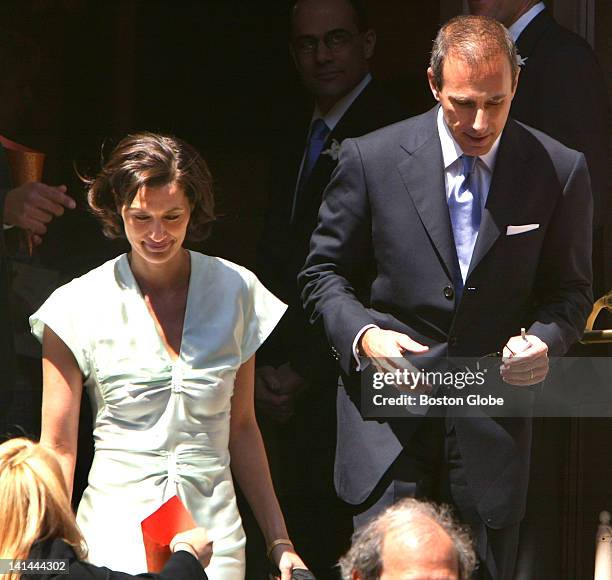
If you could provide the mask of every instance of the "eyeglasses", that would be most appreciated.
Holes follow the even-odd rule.
[[[311,36],[301,36],[294,40],[292,44],[295,51],[301,54],[308,55],[312,54],[319,49],[319,45],[322,39],[324,45],[332,52],[338,52],[348,46],[356,35],[344,29],[338,29],[327,32],[322,38]]]

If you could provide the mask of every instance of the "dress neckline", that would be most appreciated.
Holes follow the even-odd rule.
[[[129,262],[128,253],[123,254],[120,259],[119,265],[129,286],[135,289],[138,296],[140,305],[149,321],[152,331],[155,335],[159,345],[167,360],[173,365],[182,359],[183,349],[185,343],[186,327],[189,319],[190,305],[192,301],[192,290],[194,277],[194,273],[198,261],[194,259],[194,254],[191,250],[185,249],[188,253],[190,262],[190,270],[187,291],[187,295],[181,333],[181,339],[176,358],[174,358],[157,328],[156,321],[148,308],[141,289],[134,275]]]

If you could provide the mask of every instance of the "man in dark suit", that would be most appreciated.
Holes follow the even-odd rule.
[[[306,264],[300,278],[305,306],[313,324],[322,324],[342,368],[345,387],[338,396],[338,444],[335,479],[340,496],[355,507],[357,524],[405,495],[421,495],[453,501],[461,518],[474,529],[483,578],[512,578],[516,555],[519,523],[523,515],[529,474],[530,418],[460,418],[450,413],[441,421],[433,419],[364,420],[360,410],[359,369],[369,361],[381,366],[397,366],[405,353],[425,353],[438,360],[451,356],[481,356],[504,348],[503,381],[521,388],[540,383],[548,372],[548,355],[561,356],[580,335],[591,304],[591,233],[592,203],[585,157],[539,132],[507,118],[519,75],[514,44],[504,28],[491,18],[457,17],[442,27],[435,41],[428,75],[432,92],[441,105],[427,113],[343,144],[337,168],[326,192]],[[518,335],[520,327],[528,328],[526,338]]]
[[[10,261],[5,242],[4,232],[6,228],[16,227],[29,232],[35,245],[41,243],[42,237],[46,232],[48,223],[55,217],[63,214],[65,208],[75,208],[75,202],[67,196],[65,186],[51,187],[41,183],[30,183],[13,189],[5,149],[0,145],[0,221],[2,228],[0,235],[0,392],[0,441],[24,419],[11,413],[14,394],[14,386],[16,367],[14,341],[10,305]]]
[[[494,17],[508,28],[521,56],[521,75],[510,113],[512,117],[544,132],[567,146],[584,153],[589,170],[594,201],[593,248],[593,297],[598,298],[612,288],[612,226],[609,219],[612,209],[612,190],[610,186],[610,119],[609,102],[602,70],[590,45],[581,37],[558,24],[543,3],[536,0],[469,0],[470,13]],[[571,456],[572,421],[539,417],[534,423],[531,478],[527,517],[521,531],[521,559],[536,577],[559,574],[560,560],[555,557],[553,547],[562,543],[568,514],[565,496],[571,483],[567,482],[567,458]],[[600,356],[605,353],[605,345],[589,346],[578,345],[569,352],[570,356]],[[598,318],[598,328],[612,328],[612,317],[603,312]],[[594,382],[585,376],[585,382]]]
[[[609,187],[610,147],[610,115],[609,102],[603,73],[591,47],[583,38],[558,24],[543,3],[537,0],[467,0],[471,13],[495,18],[507,27],[517,46],[521,64],[521,75],[510,113],[512,117],[542,131],[568,146],[585,154],[590,175],[594,202],[593,256],[594,294],[596,299],[612,287],[612,249],[608,232],[607,248],[604,243],[604,230],[606,218],[612,211],[612,192]]]
[[[347,137],[359,136],[408,116],[370,75],[369,66],[376,42],[375,32],[369,28],[362,2],[353,0],[299,0],[294,6],[291,23],[290,50],[303,84],[315,102],[308,118],[299,119],[288,129],[280,157],[274,160],[268,208],[258,254],[258,273],[263,282],[290,307],[276,330],[258,354],[256,397],[259,415],[269,419],[263,429],[271,459],[276,488],[280,496],[293,540],[318,578],[332,577],[331,568],[347,545],[351,517],[342,518],[332,481],[335,434],[335,390],[339,369],[329,356],[325,338],[311,330],[302,309],[297,289],[297,275],[307,256],[310,237],[315,226],[323,191],[336,164],[340,143]]]

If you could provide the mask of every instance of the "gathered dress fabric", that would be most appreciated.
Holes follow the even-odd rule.
[[[237,369],[253,355],[284,313],[286,307],[246,269],[222,259],[190,251],[191,269],[180,352],[176,361],[170,357],[134,277],[126,253],[57,289],[30,320],[33,332],[41,341],[45,324],[70,348],[81,370],[93,409],[95,453],[86,488],[76,518],[87,542],[90,563],[135,574],[146,570],[146,559],[140,523],[173,495],[178,495],[198,525],[206,527],[213,542],[213,557],[206,571],[211,580],[243,580],[245,537],[237,507],[230,467],[229,440],[231,401]]]

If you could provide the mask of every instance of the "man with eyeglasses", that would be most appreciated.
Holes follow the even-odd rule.
[[[303,85],[313,100],[311,115],[288,128],[282,151],[274,164],[268,208],[258,255],[258,273],[263,282],[278,296],[289,304],[289,309],[279,327],[258,354],[256,400],[259,416],[269,425],[263,429],[270,452],[275,483],[293,539],[318,579],[334,578],[331,569],[340,554],[346,549],[352,526],[334,492],[332,479],[335,438],[335,390],[338,374],[337,363],[330,357],[325,337],[312,331],[304,315],[297,289],[297,274],[305,260],[324,190],[336,165],[339,146],[346,137],[356,137],[406,117],[408,113],[389,96],[370,75],[370,60],[375,50],[376,34],[368,25],[363,4],[360,0],[299,0],[294,4],[291,19],[289,48]],[[274,441],[276,441],[277,470],[275,464]]]

